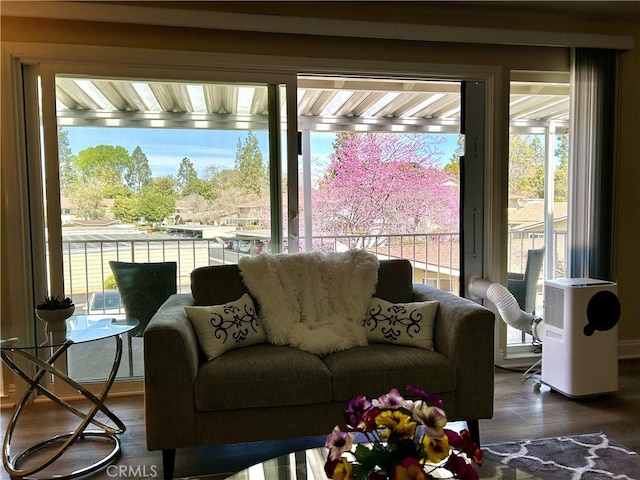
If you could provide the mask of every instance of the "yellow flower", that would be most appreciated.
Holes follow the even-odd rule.
[[[376,423],[378,427],[383,427],[388,429],[384,436],[387,437],[390,431],[395,431],[400,439],[411,439],[414,437],[417,426],[416,422],[413,421],[410,416],[398,410],[387,410],[380,413],[376,418]]]
[[[420,464],[417,459],[410,458],[405,460],[394,469],[393,480],[427,480],[427,475]]]
[[[350,463],[344,458],[342,458],[340,463],[338,463],[334,470],[332,478],[334,480],[352,480],[353,478],[352,471],[352,467]]]
[[[444,435],[440,438],[433,438],[426,436],[423,441],[423,443],[427,457],[426,460],[431,463],[437,463],[447,458],[450,452],[448,436]]]

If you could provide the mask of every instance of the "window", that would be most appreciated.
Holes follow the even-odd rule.
[[[542,315],[544,279],[566,277],[566,254],[568,189],[569,101],[570,93],[569,74],[544,75],[528,72],[513,72],[511,86],[510,132],[509,143],[508,261],[507,268],[511,280],[519,281],[523,279],[529,263],[531,268],[530,275],[534,275],[536,289],[516,298],[523,310]],[[509,326],[507,330],[507,354],[532,352],[533,337]],[[545,252],[542,260],[536,264],[533,252],[541,249]]]
[[[464,152],[464,136],[460,135],[461,101],[461,82],[434,80],[334,76],[298,76],[298,111],[302,143],[300,159],[301,170],[301,250],[339,251],[352,248],[364,248],[383,258],[405,258],[413,264],[416,281],[427,272],[446,290],[459,283],[459,240],[460,158]]]
[[[87,74],[90,69],[46,67],[41,75],[48,221],[47,221],[50,286],[77,293],[86,305],[93,293],[112,291],[108,259],[149,261],[174,258],[181,263],[179,283],[187,289],[188,274],[195,266],[235,262],[240,255],[255,254],[267,247],[271,251],[307,251],[309,248],[351,248],[364,245],[383,258],[410,258],[416,268],[416,283],[425,278],[428,283],[457,293],[464,282],[461,281],[459,240],[456,238],[461,228],[448,220],[458,217],[454,208],[439,216],[413,215],[411,232],[385,226],[375,217],[368,233],[358,227],[326,234],[314,211],[319,179],[327,171],[314,170],[315,145],[333,142],[337,135],[370,133],[429,136],[427,143],[446,136],[449,149],[439,156],[439,169],[450,166],[450,176],[440,177],[436,186],[451,193],[460,188],[454,164],[462,153],[463,137],[459,135],[461,81],[410,79],[324,77],[322,79],[309,75],[298,78],[297,83],[287,76],[211,74],[205,81],[201,78],[176,81],[178,73],[149,75],[148,72],[129,71],[120,77]],[[234,152],[251,147],[250,133],[256,137],[265,166],[268,164],[269,203],[231,196],[230,210],[213,209],[217,215],[213,222],[234,235],[217,235],[208,228],[211,219],[195,217],[199,205],[174,203],[172,211],[156,217],[151,209],[134,215],[123,200],[141,195],[144,187],[144,156],[150,157],[138,137],[126,148],[129,159],[114,170],[97,169],[95,175],[104,175],[103,187],[113,190],[89,206],[68,204],[63,210],[60,195],[72,190],[68,175],[74,174],[73,167],[91,169],[91,156],[74,165],[72,159],[82,151],[105,145],[118,147],[126,139],[125,130],[141,133],[144,129],[177,130],[184,136],[221,127],[222,117],[245,135],[229,149]],[[219,110],[214,121],[203,112],[186,112],[185,98],[194,99],[194,90],[210,91],[209,102],[223,102],[212,93],[226,88],[226,92],[254,89],[254,101],[244,104],[249,109],[267,108],[259,119]],[[299,90],[293,114],[305,107],[305,99],[337,99],[329,115],[297,115],[297,130],[301,131],[301,168],[291,158],[297,142],[293,138],[292,101],[297,97],[289,86],[296,85]],[[195,190],[202,186],[200,180],[211,180],[190,164],[196,157],[195,149],[175,154],[169,162],[182,188]],[[369,95],[370,118],[351,117],[353,128],[338,122],[349,117],[342,114],[354,100]],[[66,153],[64,135],[103,129],[98,140]],[[146,111],[125,106],[134,102],[133,93],[144,99],[144,88],[132,84],[146,84],[159,105]],[[92,239],[83,236],[87,229],[106,228],[82,223],[91,220],[119,222],[105,226],[111,230],[110,237]],[[87,101],[87,95],[94,101],[94,107],[73,111]],[[118,196],[118,182],[135,192]],[[145,226],[129,230],[123,224]],[[90,197],[91,187],[79,192]],[[300,234],[295,227],[299,210]],[[127,97],[125,103],[119,103],[118,97]],[[166,102],[174,102],[170,113]],[[251,122],[260,120],[262,129]]]

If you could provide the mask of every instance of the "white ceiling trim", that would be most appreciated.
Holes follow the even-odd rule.
[[[87,2],[54,2],[3,2],[2,15],[89,21],[126,23],[246,31],[311,35],[441,42],[566,47],[607,48],[621,50],[634,49],[635,37],[610,35],[524,30],[476,28],[334,19],[315,18],[173,9]]]

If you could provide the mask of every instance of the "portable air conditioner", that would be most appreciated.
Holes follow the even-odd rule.
[[[545,280],[544,299],[544,316],[545,330],[542,341],[542,366],[541,379],[543,383],[569,397],[578,397],[598,395],[618,391],[617,323],[620,316],[620,304],[617,294],[617,285],[612,282],[586,278]]]

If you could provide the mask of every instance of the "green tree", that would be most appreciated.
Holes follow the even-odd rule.
[[[125,193],[121,190],[126,188],[122,183],[122,175],[130,162],[130,158],[126,148],[119,146],[100,145],[95,147],[90,147],[81,151],[72,159],[73,167],[73,179],[67,188],[68,196],[75,202],[79,217],[86,219],[100,219],[105,217],[105,210],[101,203],[104,198],[111,198]]]
[[[521,196],[528,198],[544,198],[544,176],[545,154],[544,147],[539,137],[534,135],[511,135],[509,143],[509,194]]]
[[[139,214],[148,222],[152,224],[162,222],[167,217],[175,212],[175,199],[171,196],[155,192],[147,192],[139,199]]]
[[[137,146],[131,155],[131,161],[125,173],[125,181],[130,188],[136,193],[140,193],[144,184],[148,182],[151,178],[151,174],[152,174],[147,157],[139,146]]]
[[[57,128],[58,144],[58,153],[60,177],[60,191],[63,196],[69,196],[71,186],[76,177],[76,172],[73,164],[74,160],[74,156],[68,140],[68,131],[60,127]]]
[[[112,184],[110,185],[103,185],[103,198],[114,199],[120,197],[130,197],[134,195],[133,191],[128,187],[124,185],[120,184]]]
[[[125,196],[115,198],[112,208],[112,213],[115,218],[127,223],[136,223],[142,215],[140,213],[140,205],[138,197],[123,197]]]
[[[176,185],[180,194],[184,196],[190,193],[189,189],[192,185],[194,183],[198,181],[198,176],[192,161],[188,158],[184,157],[181,162],[176,176]]]
[[[259,143],[257,138],[253,132],[249,131],[243,144],[238,138],[235,160],[235,167],[239,174],[239,178],[240,184],[237,186],[251,191],[260,196],[266,188],[268,182],[268,178],[262,155],[259,149]]]
[[[212,182],[206,180],[200,179],[196,179],[189,182],[182,191],[183,198],[192,195],[196,195],[205,199],[211,200],[215,198],[216,194],[214,190]]]
[[[123,173],[130,168],[131,163],[131,159],[126,149],[121,146],[99,145],[94,147],[90,147],[81,151],[75,158],[74,165],[84,179],[92,178],[101,181],[104,185],[109,184],[123,184]]]
[[[557,137],[558,140],[557,145],[554,151],[555,156],[559,161],[555,169],[554,176],[554,201],[559,202],[564,202],[568,201],[568,175],[569,167],[568,163],[569,151],[569,134],[562,134]]]
[[[465,137],[464,135],[460,134],[457,140],[457,146],[450,159],[448,163],[444,167],[444,171],[448,174],[453,176],[459,179],[460,171],[460,158],[464,155]]]
[[[165,176],[159,177],[152,178],[144,185],[142,194],[151,193],[158,193],[174,198],[176,197],[176,183],[175,179],[171,176]]]

